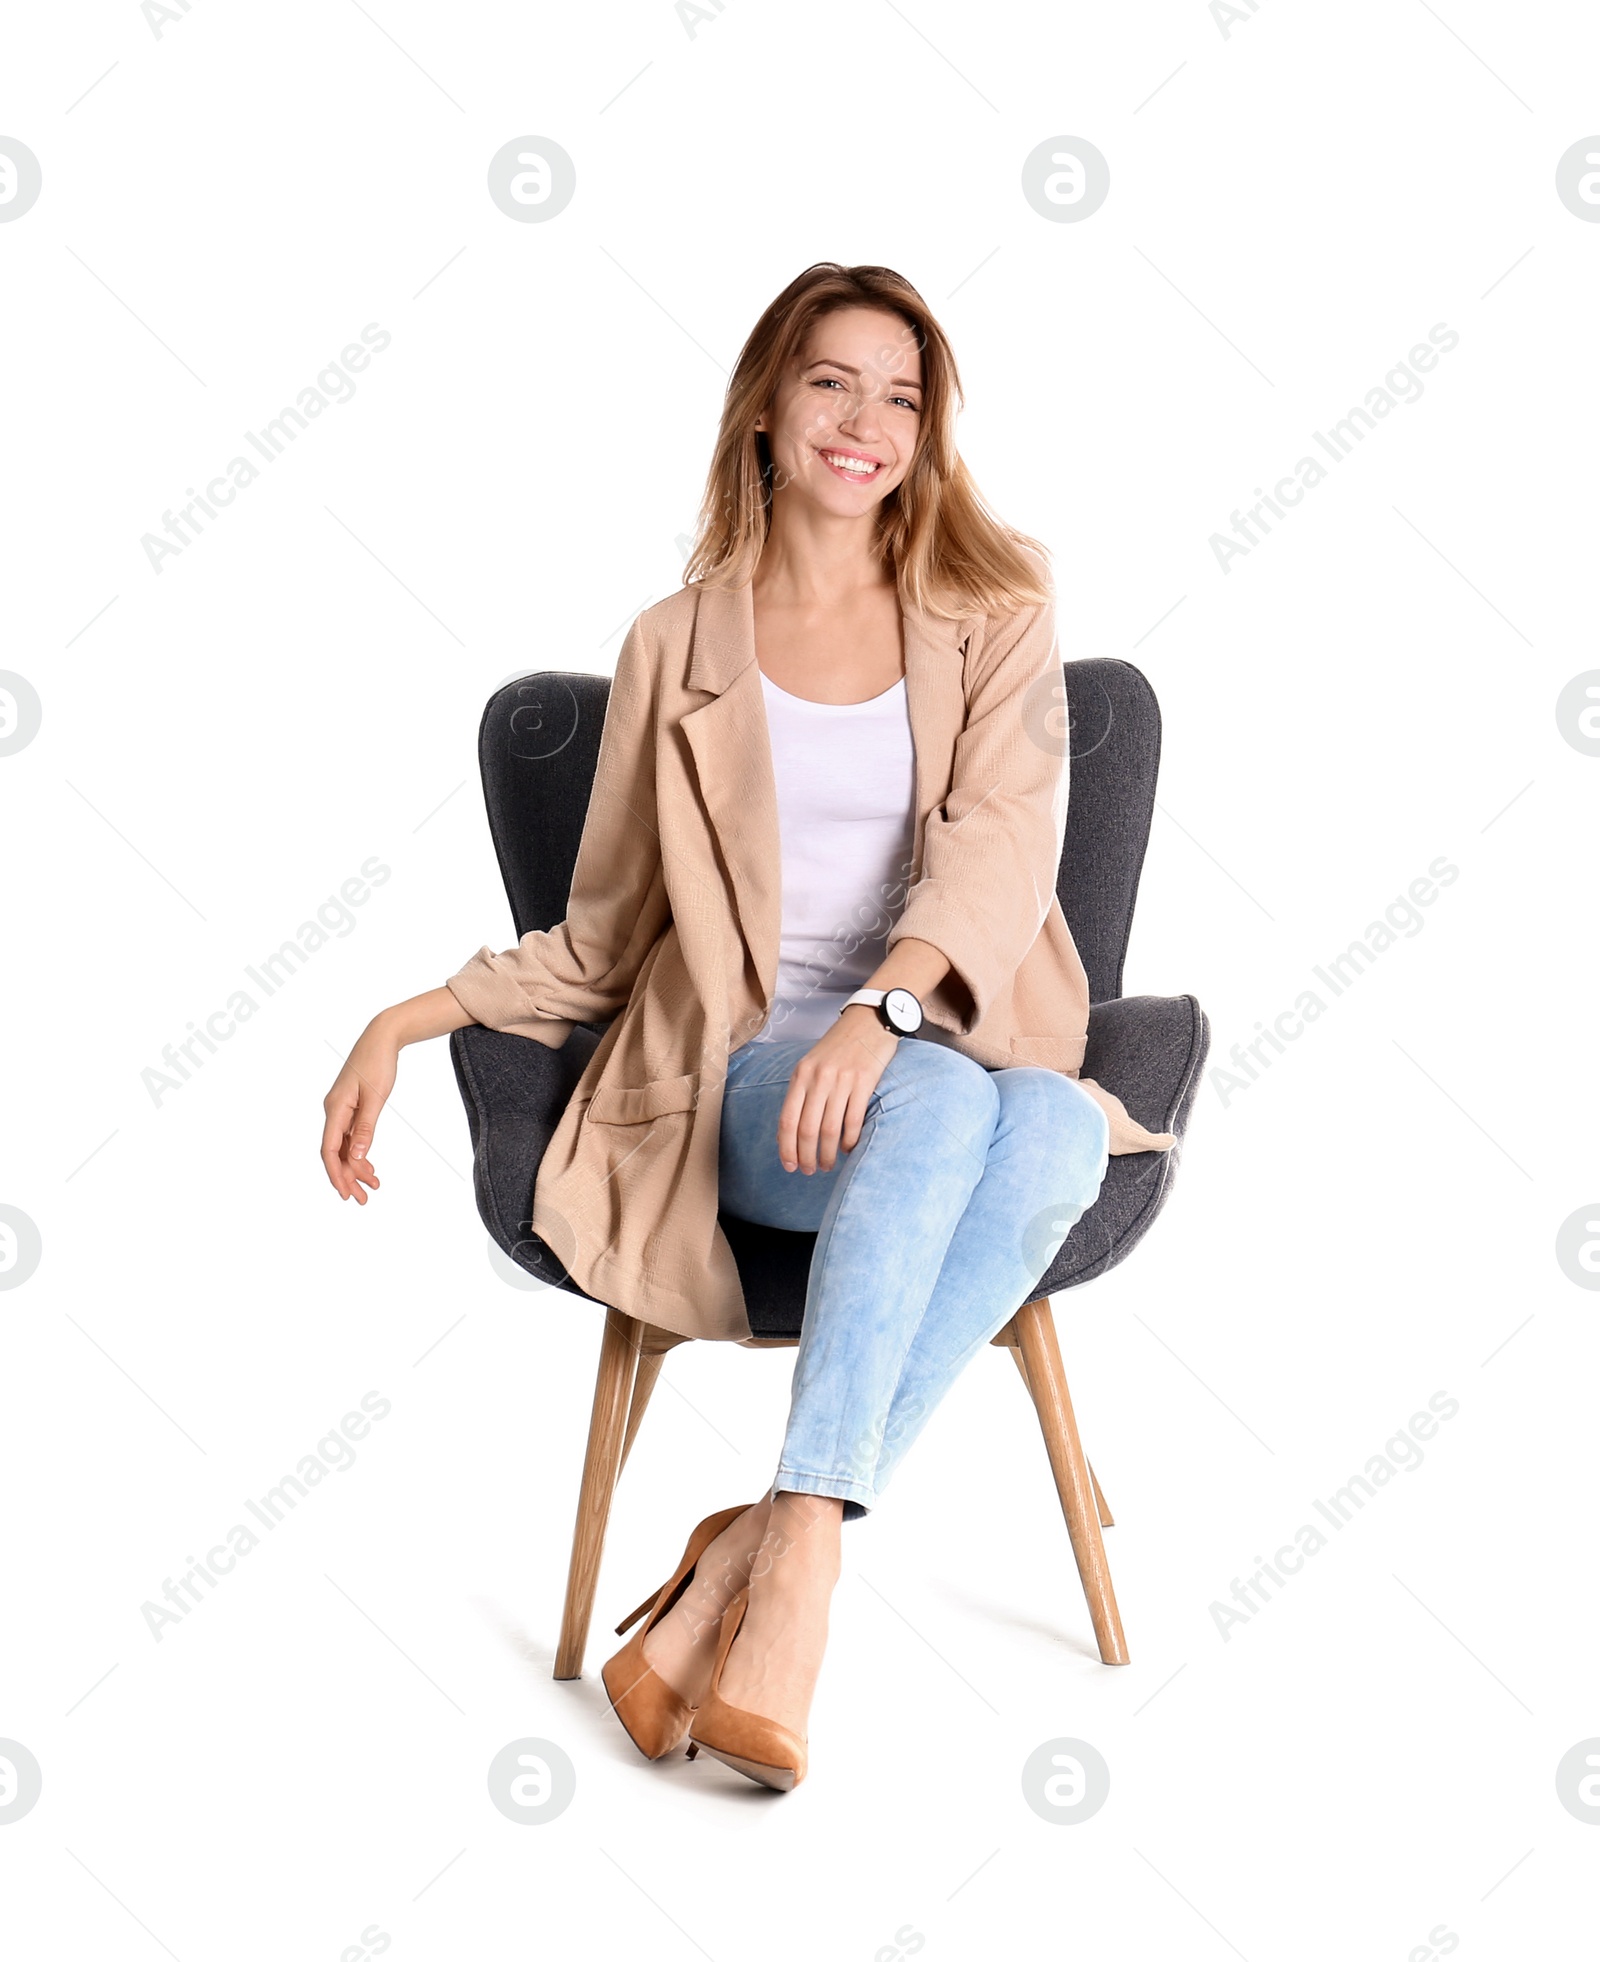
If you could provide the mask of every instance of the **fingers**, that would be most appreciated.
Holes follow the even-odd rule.
[[[780,1161],[785,1172],[793,1172],[799,1164],[798,1137],[798,1121],[806,1097],[805,1086],[796,1072],[791,1077],[787,1093],[779,1113],[777,1139]]]
[[[384,1100],[358,1077],[343,1073],[325,1101],[326,1118],[320,1155],[331,1183],[343,1199],[352,1197],[365,1206],[367,1193],[361,1187],[376,1191],[381,1183],[369,1158],[377,1116]]]
[[[849,1084],[835,1084],[828,1092],[821,1112],[816,1141],[816,1162],[826,1171],[833,1170],[837,1162],[842,1127],[846,1116],[851,1090]]]
[[[350,1181],[343,1155],[344,1144],[355,1107],[355,1098],[341,1095],[341,1084],[336,1084],[325,1103],[326,1117],[320,1155],[330,1181],[343,1198],[350,1197]]]
[[[359,1203],[366,1204],[365,1194],[358,1189],[360,1185],[376,1191],[381,1183],[373,1166],[362,1149],[359,1153],[352,1142],[347,1145],[345,1159],[350,1181],[350,1188]]]
[[[360,1168],[365,1167],[367,1171],[371,1170],[368,1155],[373,1139],[375,1124],[372,1117],[358,1111],[356,1122],[352,1127],[345,1145],[345,1161],[360,1176]]]
[[[361,1205],[366,1203],[366,1195],[359,1188],[363,1185],[375,1191],[380,1183],[368,1156],[375,1132],[377,1117],[385,1100],[365,1079],[361,1083],[355,1112],[343,1153],[350,1190]]]
[[[827,1106],[829,1101],[829,1087],[825,1084],[812,1080],[801,1085],[795,1120],[795,1158],[801,1171],[808,1175],[815,1174],[819,1163],[819,1143],[823,1136]],[[823,1168],[831,1168],[831,1154]],[[793,1169],[786,1159],[786,1169]]]
[[[830,1171],[836,1166],[842,1133],[856,1104],[863,1114],[871,1088],[837,1080],[805,1081],[795,1076],[779,1116],[778,1141],[780,1161],[787,1172],[798,1169],[810,1176],[820,1169]],[[853,1147],[862,1121],[858,1113],[849,1141]]]
[[[359,1204],[366,1204],[366,1194],[361,1187],[377,1190],[381,1182],[364,1148],[358,1148],[349,1136],[340,1140],[330,1167],[330,1177],[343,1198],[355,1197]]]
[[[874,1087],[859,1082],[852,1091],[847,1104],[840,1139],[841,1147],[847,1151],[853,1150],[858,1142]]]
[[[778,1119],[777,1140],[780,1161],[785,1171],[834,1170],[840,1150],[851,1151],[857,1143],[871,1098],[891,1057],[876,1055],[852,1029],[841,1041],[832,1030],[795,1065]]]

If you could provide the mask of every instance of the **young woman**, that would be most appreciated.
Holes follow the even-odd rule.
[[[750,1332],[717,1213],[816,1235],[787,1429],[768,1493],[698,1524],[673,1575],[633,1616],[643,1624],[601,1673],[618,1718],[650,1759],[684,1742],[779,1790],[800,1782],[844,1519],[865,1515],[957,1374],[1024,1302],[1101,1186],[1109,1153],[1170,1147],[1079,1071],[1087,1022],[1087,983],[1054,891],[1066,819],[1067,758],[1051,586],[1042,549],[986,511],[953,444],[960,379],[946,338],[915,289],[887,268],[818,264],[795,279],[759,319],[733,371],[685,588],[639,616],[619,657],[566,922],[498,956],[485,946],[449,983],[375,1017],[325,1100],[324,1165],[343,1198],[378,1186],[367,1152],[403,1045],[478,1021],[560,1047],[577,1021],[611,1021],[539,1168],[532,1227],[595,1298],[683,1333],[737,1338]]]

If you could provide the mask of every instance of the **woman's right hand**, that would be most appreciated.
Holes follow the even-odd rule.
[[[369,1157],[378,1116],[394,1087],[402,1038],[388,1013],[377,1015],[360,1037],[323,1102],[326,1115],[321,1154],[329,1179],[342,1198],[355,1197],[362,1206],[368,1202],[363,1186],[378,1189],[380,1182]]]
[[[331,1182],[342,1198],[355,1197],[362,1206],[368,1202],[364,1186],[376,1191],[380,1183],[369,1158],[377,1119],[396,1081],[399,1051],[408,1044],[449,1034],[472,1023],[474,1019],[448,986],[440,986],[379,1012],[364,1031],[324,1100],[325,1120],[321,1156]],[[515,1032],[559,1050],[576,1024],[551,1017],[532,1015],[525,1024],[512,1025]]]

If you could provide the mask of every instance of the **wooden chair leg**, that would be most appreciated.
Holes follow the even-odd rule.
[[[1103,1543],[1093,1480],[1079,1439],[1049,1300],[1031,1301],[1013,1318],[1013,1322],[1090,1613],[1102,1662],[1112,1666],[1130,1661]]]
[[[1092,1463],[1085,1458],[1093,1491],[1099,1522],[1102,1528],[1114,1527],[1115,1521],[1093,1470]],[[1000,1345],[1008,1347],[1031,1399],[1033,1393],[1026,1362],[1020,1345],[1015,1342]]]
[[[666,1352],[645,1350],[639,1358],[617,1470],[619,1480],[660,1372]]]
[[[607,1307],[574,1531],[561,1632],[553,1675],[558,1681],[579,1678],[591,1619],[606,1528],[621,1458],[630,1399],[639,1360],[642,1324],[615,1309]]]
[[[617,1474],[619,1480],[659,1375],[667,1351],[691,1339],[682,1335],[647,1323],[636,1323],[634,1333],[639,1351],[639,1359]]]

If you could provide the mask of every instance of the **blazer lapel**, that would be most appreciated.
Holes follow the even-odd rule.
[[[955,742],[966,722],[965,657],[971,622],[934,616],[917,607],[902,606],[908,712],[915,748],[915,796],[916,814],[912,863],[908,885],[921,876],[926,819],[950,794]]]
[[[711,693],[712,698],[682,717],[680,726],[689,744],[701,797],[731,882],[739,925],[757,976],[763,1013],[775,988],[781,924],[781,869],[776,789],[755,648],[751,596],[748,587],[736,590],[703,589],[698,596],[687,685]]]
[[[711,693],[711,699],[682,718],[702,798],[730,878],[741,931],[759,981],[763,1012],[770,1004],[776,983],[781,931],[781,850],[776,790],[760,671],[756,658],[752,590],[748,584],[735,590],[703,588],[698,596],[687,686]],[[902,606],[908,716],[916,755],[914,848],[910,883],[920,876],[926,815],[948,794],[954,742],[965,722],[964,657],[969,622],[939,618],[914,607]]]

